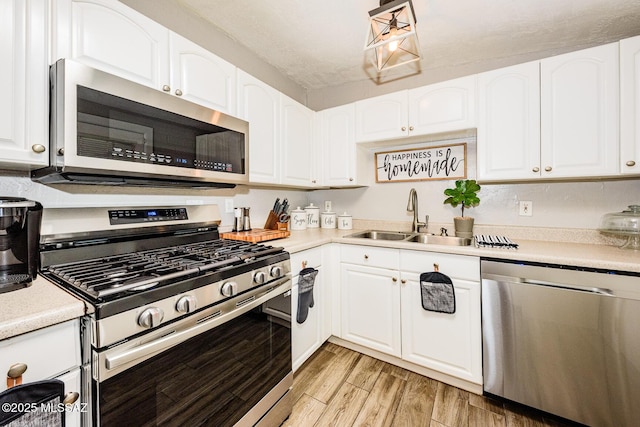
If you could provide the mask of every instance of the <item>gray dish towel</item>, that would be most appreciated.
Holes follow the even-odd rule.
[[[318,270],[311,268],[306,268],[300,271],[298,281],[298,303],[296,321],[301,324],[305,322],[307,318],[309,308],[314,306],[313,291],[315,279],[318,273]]]
[[[420,274],[420,282],[422,306],[425,310],[430,311],[451,314],[455,313],[456,306],[455,301],[455,291],[451,279],[447,276],[437,271],[424,273]]]
[[[55,410],[62,402],[64,398],[64,383],[59,380],[46,380],[33,382],[12,387],[0,394],[0,402],[3,408],[0,412],[0,425],[10,427],[26,427],[41,426],[54,427],[58,426],[64,427],[65,423],[64,412]],[[15,408],[14,412],[5,410],[5,406],[10,409]]]

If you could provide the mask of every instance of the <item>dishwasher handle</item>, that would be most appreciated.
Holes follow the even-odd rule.
[[[606,296],[615,297],[616,295],[612,289],[607,288],[583,286],[571,285],[563,283],[525,278],[521,278],[490,274],[486,274],[481,278],[486,279],[500,281],[518,284],[534,285],[551,287],[559,289],[570,290]]]

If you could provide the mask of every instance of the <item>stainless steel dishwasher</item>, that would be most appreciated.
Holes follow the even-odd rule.
[[[485,393],[500,396],[575,421],[592,426],[636,426],[640,419],[640,277],[631,273],[588,271],[565,266],[532,264],[505,261],[481,260],[482,286],[483,375]]]

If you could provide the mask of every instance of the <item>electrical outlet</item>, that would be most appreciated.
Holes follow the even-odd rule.
[[[233,213],[234,211],[234,200],[229,198],[226,198],[225,201],[225,213]]]
[[[532,216],[532,211],[533,207],[531,201],[520,201],[519,204],[519,215],[522,216]]]
[[[332,204],[332,202],[330,201],[325,201],[324,204],[325,212],[331,212]]]

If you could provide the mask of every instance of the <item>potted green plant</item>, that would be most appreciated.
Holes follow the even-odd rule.
[[[455,236],[471,238],[473,234],[474,217],[465,217],[465,208],[475,207],[480,203],[480,199],[477,194],[482,187],[474,180],[456,180],[455,187],[444,190],[444,194],[448,197],[444,200],[444,204],[449,204],[454,208],[461,204],[461,217],[454,217]]]

